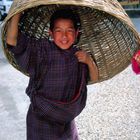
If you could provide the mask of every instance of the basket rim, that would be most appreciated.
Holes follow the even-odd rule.
[[[111,15],[118,19],[125,24],[131,29],[129,30],[132,30],[136,36],[137,40],[138,38],[139,45],[140,43],[140,36],[136,29],[134,25],[122,7],[121,11],[122,10],[123,10],[123,14],[122,15],[118,14],[115,12],[114,12],[107,8],[103,8],[102,6],[95,5],[91,5],[94,3],[89,1],[85,1],[87,0],[80,2],[82,1],[78,1],[72,0],[68,2],[67,0],[59,1],[47,1],[47,2],[43,0],[38,2],[38,1],[33,2],[35,3],[29,4],[29,2],[25,3],[23,3],[21,7],[21,5],[19,5],[15,8],[17,9],[13,8],[14,2],[16,2],[16,0],[15,0],[12,5],[9,11],[8,15],[2,23],[2,28],[5,28],[5,27],[7,23],[10,19],[13,16],[18,13],[22,12],[26,9],[28,9],[42,5],[66,5],[77,6],[81,6],[101,11]],[[128,18],[124,18],[125,15]],[[121,5],[119,3],[119,2],[117,4]],[[4,29],[2,29],[3,32]],[[115,2],[114,5],[116,4]]]

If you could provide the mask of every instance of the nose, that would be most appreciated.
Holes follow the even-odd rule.
[[[65,38],[67,38],[67,32],[65,31],[63,31],[62,37]]]

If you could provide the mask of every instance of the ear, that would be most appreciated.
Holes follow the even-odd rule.
[[[53,41],[53,33],[49,28],[49,40],[52,41]]]
[[[53,37],[53,34],[51,30],[49,28],[49,36]]]
[[[80,30],[78,30],[80,29],[76,30],[76,35],[75,33],[76,37],[75,40],[75,44],[77,44],[79,42],[81,34]]]
[[[79,33],[79,29],[77,29],[76,34],[76,39],[78,37]]]

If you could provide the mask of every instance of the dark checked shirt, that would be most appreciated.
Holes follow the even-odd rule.
[[[62,125],[66,125],[66,123],[70,123],[77,115],[79,115],[85,106],[86,100],[86,94],[87,90],[86,88],[88,73],[87,65],[78,62],[77,58],[74,54],[78,49],[72,46],[70,49],[64,50],[61,49],[52,42],[47,39],[36,40],[35,38],[28,37],[20,32],[19,38],[18,36],[17,46],[13,47],[8,47],[13,54],[17,63],[21,69],[25,72],[29,73],[30,80],[28,86],[26,90],[27,95],[31,98],[31,105],[34,109],[29,109],[28,118],[33,118],[33,114],[37,116],[36,121],[40,120],[45,120],[46,122],[50,121],[54,123],[60,123],[62,127]],[[60,139],[60,140],[64,138],[66,140],[71,137],[71,139],[69,140],[73,140],[72,136],[66,136],[64,129],[63,131],[64,135],[60,138],[53,138],[55,139],[50,138],[50,140]],[[28,123],[27,129],[28,128],[34,119],[29,119]],[[30,135],[32,131],[30,127],[28,130],[28,134]],[[50,134],[45,133],[46,137]],[[41,140],[49,140],[49,139],[40,139]],[[68,126],[75,127],[70,125]],[[68,130],[71,131],[73,130]],[[64,136],[65,133],[65,138]],[[32,139],[35,140],[37,139]]]

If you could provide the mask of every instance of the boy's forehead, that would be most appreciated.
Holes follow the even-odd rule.
[[[55,20],[54,23],[55,24],[59,24],[68,23],[74,25],[74,22],[70,19],[66,19],[68,18],[64,19],[66,18],[59,18]]]
[[[54,22],[54,26],[55,30],[57,28],[70,28],[74,29],[74,22],[73,24],[72,20],[68,19],[59,19]]]

